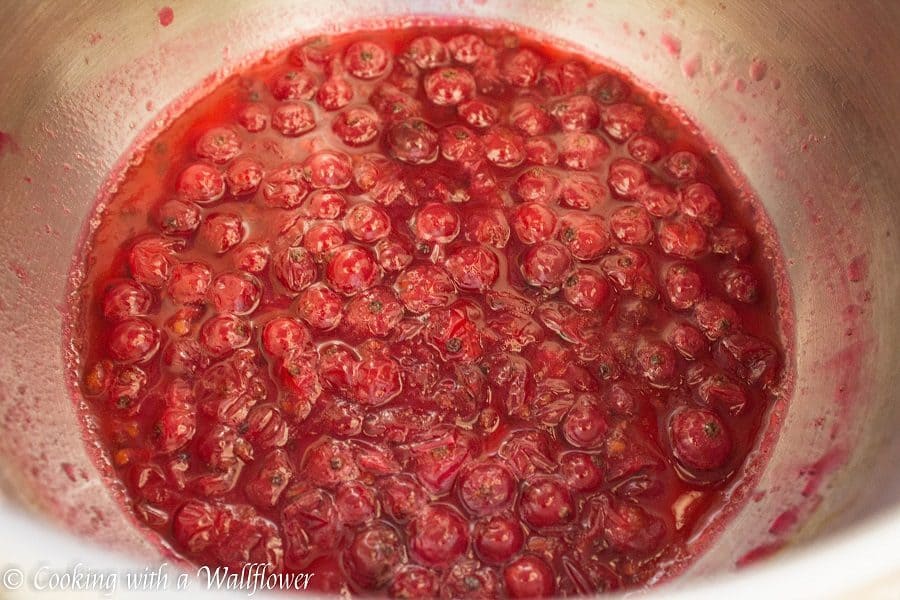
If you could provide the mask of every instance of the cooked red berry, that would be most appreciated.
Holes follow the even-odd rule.
[[[525,144],[526,161],[533,164],[546,166],[555,165],[558,160],[558,149],[556,144],[552,139],[544,137],[534,137],[526,139]]]
[[[353,147],[363,146],[375,140],[381,131],[381,122],[377,114],[371,109],[364,107],[353,107],[343,111],[333,121],[332,128],[335,134],[346,144]]]
[[[260,301],[262,293],[262,288],[257,278],[249,274],[237,272],[232,272],[219,275],[213,280],[209,290],[209,295],[216,312],[227,312],[239,315],[246,315],[254,312]]]
[[[258,470],[255,477],[249,481],[245,488],[245,492],[251,503],[262,508],[270,508],[276,505],[285,489],[288,485],[293,475],[293,469],[287,454],[282,450],[274,450],[256,463]]]
[[[371,251],[364,247],[348,244],[335,249],[326,267],[326,274],[327,280],[331,287],[340,293],[347,295],[351,295],[368,288],[375,284],[378,277],[378,266]]]
[[[420,562],[430,566],[444,566],[450,564],[467,550],[469,538],[468,533],[468,526],[464,518],[454,510],[445,505],[434,505],[428,507],[411,522],[409,529],[409,545],[412,556]]]
[[[458,495],[464,507],[473,514],[488,514],[509,506],[514,498],[516,490],[516,482],[509,470],[498,463],[482,463],[469,469],[462,474],[457,483]]]
[[[610,293],[609,285],[603,275],[592,269],[584,268],[577,268],[570,273],[563,284],[563,295],[568,303],[583,310],[599,310],[609,297]]]
[[[263,186],[263,194],[266,205],[283,208],[295,208],[306,197],[309,191],[309,186],[303,178],[302,170],[298,166],[288,165],[269,173]]]
[[[338,110],[348,104],[352,99],[354,95],[354,89],[345,78],[339,74],[335,74],[325,80],[316,92],[316,100],[319,105],[326,110],[331,111]]]
[[[447,243],[453,240],[459,232],[459,215],[455,208],[443,204],[431,203],[419,208],[414,217],[414,229],[418,238],[428,242]]]
[[[270,115],[268,107],[260,103],[247,104],[239,109],[237,117],[238,123],[249,132],[258,132],[264,130],[267,126],[269,121]]]
[[[699,158],[693,153],[688,151],[679,151],[669,156],[665,162],[665,166],[668,172],[678,179],[683,180],[688,180],[696,178],[701,170],[701,166]]]
[[[590,210],[604,202],[608,196],[606,189],[595,176],[587,174],[570,174],[563,179],[560,191],[560,203],[571,208],[583,210]]]
[[[640,162],[646,164],[655,162],[663,155],[663,148],[660,142],[655,138],[649,135],[641,134],[633,137],[628,143],[628,149],[631,156]]]
[[[302,102],[295,102],[282,104],[275,108],[272,115],[272,128],[287,137],[297,137],[312,130],[316,124],[314,113],[310,106]]]
[[[307,204],[307,211],[310,217],[321,219],[336,219],[343,214],[347,203],[346,198],[339,192],[328,190],[315,190],[309,197]]]
[[[521,271],[526,282],[531,285],[552,289],[558,288],[564,280],[571,263],[571,258],[567,250],[559,244],[552,242],[543,242],[533,246],[526,251],[522,258]]]
[[[558,62],[545,66],[541,74],[540,81],[541,86],[553,95],[564,95],[582,92],[586,90],[589,76],[587,66],[579,60],[570,60],[563,62]]]
[[[304,173],[311,186],[317,189],[343,189],[350,184],[352,176],[352,165],[351,158],[346,153],[329,150],[321,150],[308,156],[304,162]]]
[[[197,163],[189,166],[181,173],[178,184],[178,191],[186,200],[201,203],[211,202],[221,198],[225,190],[225,182],[221,173],[214,167],[201,163]]]
[[[472,127],[479,129],[488,127],[497,123],[499,119],[500,113],[499,109],[491,103],[476,99],[464,102],[458,105],[458,114],[464,121]]]
[[[378,263],[384,271],[393,272],[397,272],[402,270],[408,266],[413,260],[412,249],[411,245],[404,239],[390,238],[380,240],[375,247],[378,258]]]
[[[404,314],[404,308],[395,295],[389,288],[377,287],[359,294],[347,304],[346,311],[345,325],[355,333],[363,337],[375,336],[380,337],[387,336],[399,323]]]
[[[518,520],[505,515],[498,515],[479,521],[476,525],[473,532],[473,546],[479,558],[488,564],[500,565],[506,562],[523,548],[525,541],[525,535],[522,527]]]
[[[562,136],[557,159],[566,167],[570,169],[584,171],[596,169],[606,157],[610,151],[609,147],[603,139],[591,133],[567,133]]]
[[[410,565],[399,570],[388,589],[388,593],[391,598],[406,600],[428,600],[439,596],[439,581],[436,573],[424,567],[414,565]]]
[[[402,390],[403,384],[400,369],[396,362],[391,359],[375,359],[364,360],[356,366],[351,391],[354,398],[362,404],[370,406],[378,406],[389,401],[398,395]]]
[[[649,214],[643,207],[635,206],[627,206],[619,209],[610,216],[610,228],[614,236],[622,243],[636,245],[645,245],[651,242],[654,234],[653,227]]]
[[[554,211],[542,204],[535,202],[531,202],[520,205],[512,216],[512,227],[520,241],[526,244],[533,244],[551,239],[556,229],[557,219]]]
[[[198,234],[198,241],[202,243],[210,250],[218,254],[225,253],[243,240],[246,234],[245,224],[239,215],[232,213],[214,213],[207,216],[201,225]]]
[[[485,209],[467,211],[464,230],[466,239],[472,242],[485,244],[499,249],[505,247],[510,237],[510,227],[502,211],[498,209]]]
[[[711,187],[703,183],[694,183],[681,190],[681,209],[683,213],[698,220],[703,225],[709,227],[715,226],[722,219],[722,207],[717,196]]]
[[[512,85],[520,87],[530,87],[536,84],[545,60],[539,54],[532,50],[527,48],[523,48],[510,53],[501,64],[501,72],[506,82]]]
[[[499,275],[500,264],[497,256],[490,250],[482,246],[466,245],[457,248],[449,254],[444,264],[445,268],[459,288],[467,290],[483,291],[493,286]]]
[[[132,280],[121,280],[109,285],[104,292],[102,308],[104,316],[110,321],[119,321],[128,317],[145,315],[149,311],[153,301],[153,297],[147,289]]]
[[[274,97],[279,100],[311,100],[315,95],[318,87],[318,83],[315,76],[310,72],[303,70],[288,70],[277,75],[273,80],[271,84],[271,90]]]
[[[575,95],[556,102],[550,109],[551,114],[556,118],[562,130],[566,131],[583,132],[595,129],[600,121],[600,109],[592,97],[585,95]]]
[[[250,273],[260,273],[267,267],[270,256],[270,252],[268,246],[257,242],[250,242],[244,244],[233,253],[233,264],[237,268]]]
[[[291,293],[295,294],[309,287],[315,280],[317,276],[317,268],[311,255],[305,248],[296,246],[282,249],[273,256],[273,268],[278,281]]]
[[[339,487],[335,495],[335,505],[342,521],[351,526],[361,525],[369,521],[377,515],[378,509],[378,503],[371,489],[357,482],[347,482]]]
[[[231,164],[226,171],[225,178],[230,193],[235,196],[240,196],[254,193],[260,185],[264,175],[264,169],[262,163],[255,159],[248,157],[240,157]]]
[[[583,215],[575,213],[568,213],[559,222],[559,238],[575,259],[583,261],[593,261],[605,253],[611,245],[611,238],[606,224],[601,217],[592,215]]]
[[[344,54],[343,61],[345,67],[351,75],[364,80],[377,78],[386,72],[390,62],[390,57],[387,51],[378,44],[367,41],[358,41],[348,47]]]
[[[262,342],[264,350],[273,357],[280,358],[289,350],[306,348],[311,342],[310,334],[306,327],[295,319],[288,317],[276,317],[267,323],[262,330]]]
[[[385,121],[393,123],[413,117],[420,117],[423,111],[422,105],[418,100],[394,86],[386,82],[378,85],[369,97],[369,103]]]
[[[669,300],[675,308],[684,310],[694,305],[701,297],[703,290],[702,280],[698,272],[690,266],[683,264],[675,264],[668,268],[665,275],[665,285]]]
[[[685,323],[679,323],[673,328],[668,337],[669,343],[683,356],[688,359],[695,359],[707,349],[708,342],[697,328]]]
[[[329,251],[344,244],[346,240],[343,230],[340,226],[329,222],[325,222],[316,225],[309,229],[303,237],[303,246],[309,252],[318,260],[325,257]]]
[[[603,129],[614,139],[621,142],[627,140],[633,135],[642,131],[646,127],[647,119],[644,109],[640,106],[628,103],[619,103],[604,107],[601,117]]]
[[[437,105],[457,105],[469,99],[474,95],[476,88],[475,78],[466,69],[451,67],[437,68],[428,74],[423,81],[423,85],[426,95],[431,102]]]
[[[523,138],[510,130],[500,127],[491,127],[482,138],[485,155],[488,161],[499,167],[512,168],[521,164],[525,159]]]
[[[575,517],[575,504],[569,491],[562,481],[552,478],[546,477],[527,482],[523,489],[519,509],[522,519],[529,525],[536,528],[558,527],[571,522]]]
[[[603,484],[603,473],[598,463],[600,459],[596,456],[582,452],[570,452],[560,457],[560,471],[568,486],[572,489],[579,492],[593,492]]]
[[[514,102],[510,108],[509,119],[510,124],[516,129],[529,136],[537,136],[550,132],[554,126],[554,122],[548,111],[541,105],[532,100],[522,99]]]
[[[298,316],[311,327],[323,331],[334,329],[341,321],[343,317],[343,301],[337,294],[322,284],[315,284],[302,291],[298,298],[296,308]]]
[[[542,559],[534,555],[526,555],[509,564],[504,570],[503,574],[506,590],[511,598],[548,598],[553,596],[556,589],[555,576],[551,567]]]
[[[659,341],[640,343],[635,352],[638,364],[643,375],[653,384],[670,384],[675,376],[677,367],[675,352],[667,343]]]
[[[447,48],[455,61],[465,64],[472,64],[480,57],[485,48],[485,44],[481,37],[472,33],[463,33],[450,38],[447,44]]]
[[[579,397],[562,421],[562,432],[565,438],[569,443],[578,448],[592,448],[596,447],[605,440],[605,434],[608,428],[607,418],[603,413],[597,399],[590,395],[585,394]]]
[[[176,235],[186,235],[191,233],[196,230],[201,221],[200,211],[196,204],[182,200],[175,199],[164,203],[156,210],[156,219],[160,228],[164,233]]]
[[[720,279],[727,295],[731,298],[744,303],[752,303],[756,301],[759,296],[759,284],[757,278],[751,270],[743,267],[734,267],[724,270],[720,275]]]
[[[647,175],[643,166],[629,159],[616,159],[610,166],[607,182],[611,190],[617,195],[626,199],[634,199],[640,196],[647,183]]]
[[[722,421],[713,411],[706,409],[686,408],[676,412],[670,419],[669,428],[674,455],[686,468],[704,471],[721,468],[728,462],[732,448],[731,436]]]
[[[398,122],[391,126],[387,133],[386,140],[389,149],[394,157],[403,162],[415,165],[431,163],[437,159],[439,148],[439,137],[437,131],[427,122],[418,118],[410,118]]]
[[[350,234],[359,241],[371,243],[388,236],[391,230],[390,218],[384,210],[372,203],[361,203],[351,208],[344,219],[345,226]]]
[[[198,156],[219,164],[224,163],[237,156],[241,149],[241,141],[235,131],[226,127],[218,127],[210,130],[201,135],[196,144],[195,149]]]
[[[640,189],[637,195],[638,200],[648,213],[655,217],[667,217],[673,215],[678,209],[678,199],[675,193],[667,186],[660,184],[648,184]]]
[[[665,253],[676,257],[696,259],[700,257],[708,251],[709,247],[707,235],[702,226],[695,220],[688,218],[669,220],[661,222],[658,233],[659,245]]]
[[[109,335],[108,346],[110,355],[118,362],[127,363],[146,362],[155,354],[159,347],[160,339],[159,333],[151,323],[144,319],[131,317],[121,321],[114,326]]]
[[[420,514],[422,509],[428,501],[428,496],[424,489],[408,475],[389,476],[381,486],[381,500],[386,513],[397,522],[403,523]]]
[[[715,340],[740,328],[740,319],[735,309],[724,301],[714,298],[710,298],[699,301],[694,308],[695,317],[700,328],[709,338]]]
[[[666,528],[661,519],[650,514],[638,505],[629,501],[611,501],[605,497],[601,497],[600,501],[604,505],[602,509],[602,533],[609,545],[620,552],[630,552],[637,555],[643,555],[656,551],[666,532]]]
[[[158,237],[148,237],[136,242],[131,248],[129,256],[129,267],[133,278],[138,282],[156,288],[163,286],[169,278],[174,261],[174,253],[177,247],[173,242]]]

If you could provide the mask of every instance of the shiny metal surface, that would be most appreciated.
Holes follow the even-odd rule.
[[[0,542],[0,562],[70,547],[54,544],[57,527],[90,539],[106,548],[148,560],[161,554],[138,533],[105,483],[83,440],[65,377],[63,334],[69,268],[101,186],[142,130],[155,126],[160,112],[206,77],[232,72],[243,59],[311,31],[347,26],[364,17],[415,14],[478,16],[514,22],[576,43],[669,95],[732,158],[761,201],[779,234],[795,303],[795,389],[778,442],[755,460],[766,465],[752,489],[734,491],[751,497],[698,562],[666,592],[686,585],[692,594],[810,592],[811,597],[846,593],[848,584],[884,581],[900,572],[900,407],[894,397],[900,385],[900,328],[895,301],[900,291],[900,207],[894,197],[900,186],[900,162],[895,141],[900,134],[900,3],[874,0],[849,4],[837,0],[775,1],[632,1],[384,0],[173,2],[174,22],[163,27],[156,4],[105,1],[58,3],[0,1],[0,325],[0,529],[11,523],[28,534],[14,546]],[[786,544],[793,550],[759,569],[730,576],[738,559]],[[854,582],[846,561],[861,560],[867,580]],[[21,507],[52,527],[23,525]],[[713,588],[697,588],[696,577],[719,574]],[[79,561],[95,556],[86,547]]]

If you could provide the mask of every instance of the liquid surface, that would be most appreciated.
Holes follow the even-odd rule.
[[[81,356],[82,384],[105,448],[138,518],[188,560],[211,565],[266,563],[273,572],[307,572],[313,589],[402,597],[525,597],[581,594],[639,586],[655,580],[665,567],[691,559],[685,545],[708,515],[719,510],[759,431],[781,368],[775,291],[752,226],[752,208],[729,181],[709,147],[627,78],[587,59],[507,31],[451,27],[416,27],[313,39],[231,78],[174,121],[127,173],[87,247],[83,320],[74,340]]]

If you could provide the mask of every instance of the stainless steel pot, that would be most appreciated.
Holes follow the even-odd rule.
[[[362,17],[414,14],[475,16],[518,23],[573,42],[619,66],[664,93],[708,132],[756,191],[780,236],[794,299],[794,396],[775,408],[785,413],[779,441],[750,460],[759,468],[745,502],[695,565],[659,593],[722,596],[840,597],[852,594],[896,593],[900,584],[900,405],[894,399],[900,384],[900,335],[895,300],[900,290],[900,209],[894,197],[900,181],[897,141],[900,132],[900,4],[894,2],[685,0],[541,0],[349,0],[249,3],[236,0],[172,2],[172,23],[161,5],[110,1],[50,3],[0,2],[0,340],[0,542],[0,563],[14,562],[27,571],[39,558],[114,567],[166,558],[140,535],[92,459],[95,449],[83,437],[65,373],[66,292],[72,261],[101,186],[140,132],[158,125],[157,114],[206,77],[225,75],[270,46],[288,43],[303,32],[355,26]],[[735,575],[736,565],[776,554]]]

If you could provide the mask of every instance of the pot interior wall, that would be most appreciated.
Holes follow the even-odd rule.
[[[764,555],[788,539],[800,543],[839,530],[900,500],[898,412],[893,393],[900,381],[895,364],[900,340],[893,306],[900,284],[894,265],[900,263],[900,213],[891,193],[900,183],[895,139],[900,129],[900,72],[891,59],[900,52],[896,31],[900,10],[890,3],[850,9],[841,2],[584,2],[557,0],[529,4],[496,0],[367,1],[347,0],[251,3],[232,1],[172,3],[174,19],[168,26],[156,7],[94,1],[77,6],[8,4],[3,8],[0,97],[0,219],[6,225],[0,240],[0,487],[8,498],[68,529],[110,547],[150,556],[157,552],[136,531],[101,478],[83,439],[66,381],[62,339],[70,265],[101,184],[142,130],[153,126],[158,112],[206,77],[231,72],[243,58],[306,32],[337,27],[361,15],[448,14],[503,19],[575,42],[667,94],[733,157],[779,232],[794,297],[794,398],[775,407],[786,413],[780,439],[757,459],[767,464],[747,503],[692,571],[701,575],[734,567],[737,558]]]

